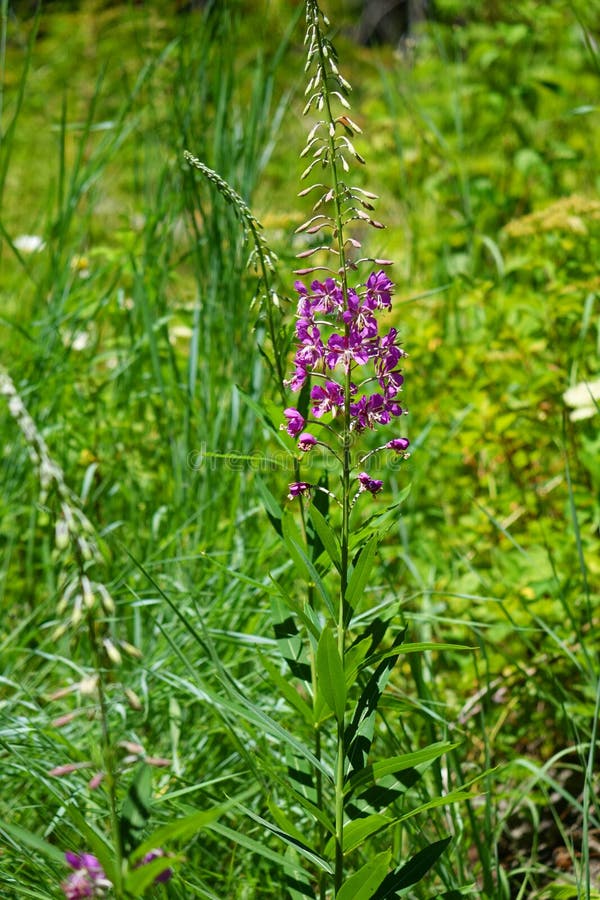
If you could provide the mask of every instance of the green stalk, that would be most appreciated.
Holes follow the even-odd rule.
[[[348,582],[349,550],[350,484],[351,461],[350,446],[350,366],[345,376],[344,397],[344,417],[342,433],[343,449],[343,460],[341,477],[342,485],[341,564],[339,603],[337,621],[337,644],[340,658],[344,664],[346,636],[346,597]],[[336,158],[335,123],[327,87],[326,60],[317,12],[313,10],[320,68],[323,74],[323,89],[328,127],[328,149],[331,171],[335,212],[334,219],[337,235],[339,269],[345,308],[348,304],[348,290],[342,215],[340,180],[338,174]],[[337,723],[337,739],[335,777],[335,827],[336,831],[335,852],[334,889],[336,896],[342,886],[344,878],[344,788],[345,766],[345,715]],[[345,336],[349,337],[349,324],[345,325]]]
[[[101,748],[104,771],[109,800],[109,813],[115,860],[115,877],[113,885],[116,900],[124,897],[122,884],[123,874],[123,853],[120,824],[117,801],[117,779],[115,774],[114,755],[109,726],[108,708],[105,689],[104,674],[100,649],[95,631],[93,616],[89,613],[87,617],[88,634],[93,654],[96,673],[100,716],[101,742]]]

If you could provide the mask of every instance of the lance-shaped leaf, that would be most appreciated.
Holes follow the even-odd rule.
[[[151,814],[152,788],[152,777],[151,768],[147,765],[141,762],[130,786],[121,811],[120,820],[121,838],[125,852],[129,854],[137,847]]]
[[[315,503],[313,503],[310,509],[310,518],[316,532],[329,558],[338,571],[341,572],[341,562],[339,542],[335,533],[327,521],[324,515],[320,512]],[[321,491],[318,495],[322,495]]]
[[[258,475],[253,479],[263,503],[264,508],[273,527],[278,534],[282,537],[282,528],[281,521],[283,514],[283,510],[262,479]]]
[[[378,704],[399,654],[398,652],[382,661],[369,679],[358,700],[351,723],[346,730],[345,739],[347,750],[346,752],[353,770],[359,770],[365,767],[373,738],[375,719]],[[403,641],[405,632],[403,631],[394,638],[393,649],[398,647]]]
[[[447,837],[429,845],[418,852],[407,862],[386,876],[380,884],[378,889],[372,896],[371,900],[390,900],[397,897],[399,891],[404,890],[422,879],[437,861],[451,841],[451,837]]]
[[[408,753],[368,765],[353,774],[348,781],[346,787],[346,792],[350,793],[377,784],[379,779],[431,762],[459,745],[448,742],[437,742],[420,750]]]
[[[373,566],[378,545],[377,536],[373,535],[359,553],[358,558],[348,584],[345,600],[350,607],[355,610],[361,599]]]
[[[292,515],[285,511],[282,521],[283,529],[283,539],[293,561],[300,573],[310,584],[314,584],[317,590],[331,615],[335,615],[331,598],[317,570],[303,548],[302,537]]]
[[[273,625],[275,635],[281,655],[286,662],[292,674],[310,686],[312,678],[310,665],[306,646],[301,633],[298,628],[294,618],[279,598],[272,598],[271,602]]]
[[[295,835],[288,832],[255,813],[250,809],[239,804],[239,808],[250,818],[278,837],[319,868],[329,874],[333,874],[333,870],[329,862],[320,855],[314,851],[302,840]]]
[[[296,688],[297,687],[281,674],[268,658],[258,651],[258,656],[263,666],[269,675],[271,680],[283,697],[287,700],[291,707],[297,711],[305,722],[309,725],[313,725],[313,713],[312,708],[303,698]]]
[[[376,891],[384,878],[391,858],[391,853],[387,850],[371,858],[361,869],[346,880],[336,896],[336,900],[372,900]]]
[[[338,722],[342,722],[344,717],[346,698],[346,691],[343,664],[339,651],[336,639],[331,628],[325,627],[322,632],[317,651],[317,666],[318,688],[325,701],[334,714]]]
[[[371,814],[346,823],[343,832],[343,842],[344,854],[348,854],[354,850],[370,837],[390,827],[399,820],[396,818],[377,813]],[[330,856],[335,853],[335,836],[332,836],[328,841],[325,847],[325,854]]]

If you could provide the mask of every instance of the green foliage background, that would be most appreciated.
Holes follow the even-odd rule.
[[[126,733],[175,765],[155,777],[158,819],[238,795],[259,812],[276,793],[285,751],[223,698],[230,675],[260,709],[290,719],[267,683],[256,651],[272,652],[267,572],[292,584],[289,561],[278,556],[256,489],[257,472],[282,502],[291,473],[236,387],[265,403],[276,398],[256,345],[255,276],[246,269],[247,250],[233,213],[182,162],[187,148],[226,178],[248,201],[278,254],[281,298],[292,295],[296,253],[306,247],[293,231],[308,211],[296,197],[304,135],[302,18],[298,3],[214,3],[208,12],[176,15],[160,6],[84,4],[76,12],[45,7],[37,19],[14,17],[3,3],[2,140],[0,147],[0,356],[110,552],[110,583],[131,639],[144,651],[142,664],[130,664],[126,677],[144,701],[135,724],[117,709]],[[456,838],[437,874],[440,892],[474,884],[488,896],[553,896],[551,884],[584,885],[576,817],[555,826],[551,782],[564,768],[582,777],[564,790],[571,810],[584,786],[597,692],[600,496],[599,415],[572,422],[562,394],[573,383],[600,378],[599,56],[592,32],[599,10],[581,3],[438,3],[434,18],[401,49],[356,47],[346,5],[328,3],[343,71],[354,87],[353,116],[365,132],[356,147],[368,161],[360,183],[381,195],[376,215],[388,229],[360,236],[374,255],[395,259],[396,315],[409,355],[405,368],[411,461],[385,478],[392,497],[412,481],[411,492],[381,554],[371,602],[389,605],[414,639],[469,643],[477,652],[408,657],[389,693],[389,719],[381,735],[381,756],[447,738],[463,741],[431,789],[458,785],[493,765],[483,797],[398,835],[399,853],[452,831]],[[84,786],[50,779],[46,773],[65,758],[76,758],[87,724],[55,731],[49,694],[82,671],[72,646],[51,642],[58,592],[53,554],[52,514],[41,508],[26,450],[5,407],[1,407],[0,540],[2,818],[37,832],[62,848],[73,838],[66,815],[71,805],[93,817],[101,812]],[[261,856],[251,840],[279,849],[252,820],[230,812],[228,821],[186,848],[187,862],[168,896],[281,897],[274,860]],[[56,896],[61,868],[28,858],[12,835],[0,857],[0,886],[8,896]],[[552,850],[563,841],[574,863],[564,875],[553,868]],[[19,234],[41,235],[46,247],[33,255],[17,249]],[[534,835],[545,817],[559,830],[548,846]],[[516,821],[529,823],[526,849],[509,837]],[[246,837],[241,847],[229,842],[227,827]]]

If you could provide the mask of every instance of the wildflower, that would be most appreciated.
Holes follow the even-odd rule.
[[[157,848],[150,851],[136,864],[136,868],[149,863],[156,859],[158,859],[166,856],[165,852],[161,848]],[[173,870],[168,866],[153,879],[155,884],[163,883],[169,880],[173,874]]]
[[[410,443],[408,439],[404,438],[396,438],[391,440],[386,443],[385,447],[399,453],[404,453],[408,448]]]
[[[308,376],[307,367],[302,365],[297,365],[293,376],[285,382],[293,392],[299,392],[303,386]]]
[[[365,304],[371,309],[391,308],[391,292],[393,288],[393,284],[383,270],[371,273],[366,283],[367,290]]]
[[[600,410],[600,379],[593,381],[582,381],[566,390],[563,394],[563,400],[572,410],[569,416],[572,421],[575,421],[592,417]]]
[[[361,472],[358,476],[358,480],[360,484],[359,491],[367,491],[375,495],[381,491],[383,487],[383,481],[371,478],[366,472]]]
[[[300,496],[308,496],[310,492],[311,484],[304,482],[294,482],[289,484],[289,488],[288,499],[292,500]]]
[[[37,235],[23,234],[16,237],[13,243],[16,249],[23,253],[34,253],[43,250],[46,245],[43,239]]]
[[[335,382],[327,381],[324,387],[317,385],[312,388],[311,393],[311,399],[316,402],[312,408],[312,412],[315,417],[320,418],[327,412],[331,412],[334,416],[344,403],[343,391],[340,385]]]
[[[288,434],[293,437],[297,436],[302,430],[305,423],[304,419],[297,409],[293,408],[288,408],[284,410],[284,414],[288,420],[287,429]]]
[[[111,887],[111,882],[107,879],[99,860],[93,854],[87,853],[77,854],[67,850],[65,857],[67,863],[74,871],[61,886],[67,900],[77,900],[88,897],[100,897],[105,895],[105,890]]]
[[[300,435],[298,442],[298,446],[301,451],[306,452],[310,451],[317,442],[317,440],[311,433],[305,432]]]
[[[351,329],[348,337],[333,333],[329,338],[327,346],[326,361],[330,369],[334,369],[338,363],[341,363],[347,373],[353,361],[360,365],[366,365],[370,357],[370,351],[369,347],[362,338],[358,331]]]

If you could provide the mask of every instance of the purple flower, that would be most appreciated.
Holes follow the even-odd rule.
[[[61,884],[61,888],[67,900],[80,900],[80,898],[92,897],[96,895],[93,883],[90,880],[86,872],[82,870],[73,873]]]
[[[296,324],[296,330],[299,341],[301,342],[295,357],[295,361],[297,365],[310,366],[315,364],[323,357],[324,351],[324,347],[320,335],[320,331],[318,327],[309,323],[307,319],[301,317]]]
[[[360,484],[359,491],[367,491],[374,495],[375,495],[381,491],[383,487],[383,481],[370,478],[367,472],[363,472],[358,475],[358,480]]]
[[[386,443],[385,447],[389,449],[393,450],[399,453],[404,453],[408,448],[410,443],[408,439],[404,438],[395,438]]]
[[[311,391],[311,399],[316,402],[312,408],[312,412],[315,417],[320,418],[327,412],[331,412],[334,416],[344,403],[343,389],[336,382],[328,381],[325,386],[315,385]]]
[[[341,288],[331,276],[322,283],[316,280],[312,282],[311,287],[314,301],[313,306],[314,311],[329,314],[343,309],[343,293]]]
[[[395,397],[400,390],[405,378],[399,370],[395,370],[379,377],[378,380],[380,385],[384,390],[386,397],[390,398]]]
[[[65,881],[61,886],[67,900],[79,900],[79,898],[104,896],[106,888],[111,888],[111,882],[107,879],[99,860],[92,854],[87,853],[79,854],[68,851],[64,854],[66,861],[71,868],[75,870]]]
[[[284,410],[284,414],[288,420],[287,429],[288,434],[293,437],[297,436],[303,429],[305,421],[304,419],[297,409],[293,408],[288,408]]]
[[[303,496],[309,496],[310,492],[311,484],[304,482],[295,482],[289,484],[289,488],[288,499],[292,500],[298,497]]]
[[[337,334],[332,334],[329,338],[327,346],[328,349],[325,357],[326,362],[330,369],[334,369],[340,361],[347,373],[353,360],[360,365],[364,365],[368,362],[370,355],[370,349],[367,343],[362,340],[361,336],[358,332],[351,330],[348,337]]]
[[[371,273],[366,283],[366,305],[371,309],[391,308],[391,292],[394,286],[383,270]]]
[[[135,867],[137,868],[151,862],[156,859],[161,858],[166,856],[165,852],[161,848],[157,848],[150,851],[145,855]],[[169,880],[173,875],[173,870],[168,866],[154,878],[154,884],[163,883]]]
[[[396,344],[397,332],[396,328],[391,328],[387,334],[380,338],[377,350],[377,369],[379,374],[382,375],[389,373],[396,367],[399,361],[405,354],[403,350]]]
[[[310,433],[305,432],[300,435],[298,442],[298,446],[301,451],[306,452],[310,451],[314,446],[317,442],[317,439]]]
[[[308,376],[308,374],[305,366],[297,365],[294,374],[289,380],[285,382],[293,392],[297,392],[301,390]]]
[[[367,427],[372,429],[378,424],[387,424],[390,420],[390,412],[389,405],[381,394],[376,393],[368,397],[364,395],[360,398],[358,402],[350,405],[350,411],[354,420],[350,425],[357,431],[362,431]]]
[[[294,283],[298,296],[297,340],[294,373],[286,383],[294,391],[300,391],[312,375],[317,383],[311,389],[311,415],[318,419],[329,413],[332,419],[349,404],[351,429],[359,432],[390,423],[391,419],[404,413],[397,399],[405,379],[398,366],[405,352],[399,345],[398,330],[393,327],[380,337],[378,330],[377,311],[389,309],[394,285],[383,270],[372,272],[362,287],[344,289],[339,278],[328,277],[323,281],[314,280],[308,289],[301,280]],[[296,410],[286,410],[288,433],[296,438],[305,423]],[[339,367],[351,378],[348,399],[341,379],[328,381],[323,380],[323,371],[335,370]],[[297,444],[305,453],[314,446],[312,435],[305,439],[303,435]],[[375,383],[375,392],[359,395],[360,388]],[[354,378],[358,367],[367,367],[371,368],[358,379]]]
[[[374,338],[377,334],[378,328],[377,321],[372,311],[366,304],[362,304],[358,295],[353,291],[349,291],[347,309],[343,312],[342,317],[344,323],[351,325],[354,330],[360,333],[361,337]]]

